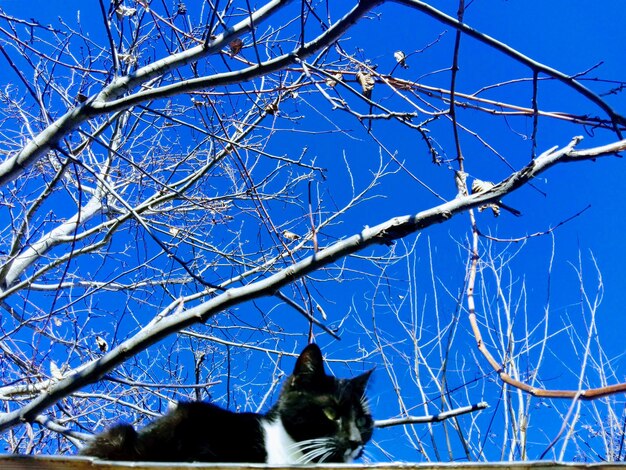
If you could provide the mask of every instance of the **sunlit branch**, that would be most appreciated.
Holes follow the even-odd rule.
[[[550,398],[561,398],[577,400],[592,400],[618,393],[626,393],[626,383],[622,383],[594,388],[574,390],[553,390],[536,387],[514,378],[507,372],[504,364],[500,364],[492,355],[484,340],[477,320],[474,293],[477,267],[480,256],[478,252],[478,243],[479,233],[474,223],[473,225],[472,247],[470,253],[471,258],[467,291],[467,298],[470,324],[479,350],[503,382],[537,397]],[[619,141],[605,146],[579,151],[574,150],[575,146],[583,137],[575,137],[566,148],[559,150],[555,147],[541,154],[526,167],[495,186],[507,193],[523,185],[537,175],[558,162],[572,162],[612,155],[626,150],[626,140]]]
[[[371,246],[389,244],[393,241],[447,220],[457,214],[486,203],[496,201],[527,183],[535,177],[558,163],[580,161],[610,155],[626,150],[626,139],[600,148],[586,150],[576,153],[573,148],[582,138],[578,137],[562,150],[551,149],[543,153],[521,170],[513,174],[487,191],[457,198],[413,215],[395,217],[372,227],[366,227],[359,233],[337,242],[324,249],[269,276],[244,286],[231,288],[207,301],[186,310],[181,310],[169,316],[160,317],[98,359],[87,364],[52,385],[42,394],[20,409],[0,415],[0,431],[25,420],[30,421],[42,411],[66,396],[95,381],[104,374],[131,357],[169,335],[194,324],[205,322],[222,311],[249,300],[272,295],[279,289],[311,273]],[[482,341],[475,318],[475,309],[470,305],[470,318],[478,346],[502,379],[513,385],[524,387],[531,393],[538,393],[536,389],[511,379],[490,354]],[[626,383],[582,393],[582,399],[594,398],[626,390]],[[563,392],[556,392],[558,397]]]
[[[138,92],[127,97],[116,99],[98,99],[89,104],[94,113],[110,112],[128,108],[134,105],[150,100],[167,97],[208,88],[246,82],[258,77],[272,73],[292,65],[329,45],[335,41],[366,13],[383,2],[385,0],[365,0],[360,2],[349,12],[332,26],[313,40],[296,49],[292,52],[244,69],[230,72],[226,72],[210,76],[184,80],[173,84]]]
[[[79,210],[77,214],[53,230],[46,234],[39,240],[31,245],[13,259],[10,264],[8,269],[1,280],[5,287],[11,286],[17,278],[23,272],[43,255],[56,246],[67,241],[66,237],[70,236],[75,233],[79,225],[87,222],[102,210],[101,196],[96,196],[89,201],[86,205]]]
[[[406,425],[432,423],[443,421],[453,417],[485,409],[489,406],[486,402],[481,402],[476,404],[464,407],[457,408],[434,415],[418,416],[410,416],[402,418],[395,418],[375,421],[374,426],[380,428],[402,425]]]
[[[443,23],[461,31],[465,34],[503,53],[516,61],[525,65],[535,71],[539,71],[558,80],[576,91],[590,100],[607,113],[613,122],[618,135],[621,139],[621,132],[619,126],[626,126],[626,118],[618,113],[605,101],[574,78],[546,65],[536,61],[521,53],[506,44],[478,31],[470,26],[461,22],[426,3],[419,0],[391,0],[397,3],[416,9],[434,18]]]
[[[16,155],[7,159],[0,164],[0,187],[14,180],[43,155],[55,147],[60,140],[86,120],[96,115],[112,111],[108,109],[100,111],[90,104],[114,100],[121,95],[130,91],[140,84],[160,76],[170,71],[218,51],[234,38],[248,31],[253,24],[257,24],[288,4],[290,0],[272,0],[257,11],[214,39],[207,45],[201,45],[161,59],[143,67],[132,74],[117,78],[94,98],[82,105],[70,110],[34,138]],[[142,103],[151,98],[147,97],[138,100],[135,104]],[[126,109],[134,103],[124,106],[120,106],[119,109]]]

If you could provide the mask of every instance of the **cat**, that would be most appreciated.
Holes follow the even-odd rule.
[[[248,413],[235,413],[206,402],[182,402],[172,411],[153,422],[138,432],[129,424],[117,425],[98,435],[79,453],[108,460],[137,461],[263,463],[279,465],[291,465],[321,462],[348,463],[362,455],[364,446],[372,437],[373,423],[365,393],[372,370],[351,379],[339,379],[325,373],[322,355],[318,345],[309,344],[297,359],[293,373],[286,379],[276,403],[266,414]]]

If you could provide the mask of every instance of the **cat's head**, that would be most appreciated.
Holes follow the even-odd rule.
[[[297,448],[303,456],[303,463],[316,462],[350,462],[362,454],[364,445],[372,437],[373,423],[365,395],[367,383],[372,370],[351,379],[339,379],[325,373],[322,355],[318,345],[310,344],[303,351],[297,361],[292,375],[286,380],[275,409],[286,431],[296,443]]]

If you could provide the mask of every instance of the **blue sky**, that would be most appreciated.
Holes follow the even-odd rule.
[[[626,323],[623,281],[626,262],[623,187],[626,168],[621,158],[609,157],[594,162],[560,165],[506,198],[506,203],[522,211],[520,219],[505,213],[495,220],[488,211],[476,215],[481,232],[505,239],[546,231],[590,206],[585,212],[548,235],[516,243],[482,243],[481,254],[510,259],[503,276],[516,309],[515,337],[522,340],[528,324],[540,326],[549,297],[551,337],[540,373],[545,386],[555,388],[576,387],[579,355],[567,338],[577,333],[584,337],[590,313],[583,308],[577,271],[581,257],[586,290],[592,295],[598,283],[593,258],[602,274],[603,296],[597,320],[602,347],[619,380],[624,380],[623,335]],[[362,253],[383,258],[393,255],[400,257],[382,275],[363,259],[351,259],[349,267],[372,275],[347,273],[345,282],[315,284],[319,300],[330,313],[328,324],[340,328],[341,343],[318,331],[317,338],[330,360],[353,359],[383,342],[387,356],[377,353],[360,362],[332,363],[337,375],[351,375],[374,366],[377,370],[371,392],[376,418],[389,418],[401,413],[389,371],[395,373],[407,406],[414,414],[435,413],[441,404],[434,381],[425,385],[426,397],[414,390],[416,377],[409,365],[418,363],[405,328],[414,321],[424,327],[420,342],[431,357],[433,370],[439,371],[437,323],[457,327],[449,374],[450,397],[456,407],[485,399],[491,406],[478,417],[484,435],[472,434],[473,442],[497,441],[501,412],[499,384],[475,349],[464,308],[455,321],[456,299],[463,290],[470,225],[464,214],[396,244],[394,248],[381,247]],[[283,131],[266,143],[265,151],[296,156],[307,147],[307,156],[330,171],[313,182],[329,209],[350,199],[350,176],[362,186],[382,160],[394,173],[372,192],[377,196],[352,210],[322,234],[327,244],[395,216],[416,213],[440,202],[416,180],[424,181],[446,200],[454,198],[455,147],[450,121],[441,118],[428,127],[445,164],[434,166],[418,134],[384,119],[373,123],[374,134],[394,156],[394,162],[378,146],[355,118],[332,108],[311,88],[284,108],[274,124]],[[624,81],[626,3],[619,0],[602,2],[580,1],[475,0],[466,7],[465,23],[544,64],[573,76],[591,69],[582,82],[600,95],[620,85],[590,79]],[[349,30],[342,43],[347,53],[378,66],[378,72],[389,73],[395,66],[393,52],[401,48],[406,54],[426,48],[408,59],[409,69],[395,69],[393,76],[448,89],[455,31],[418,12],[396,4],[385,4]],[[524,117],[494,117],[460,108],[461,141],[469,177],[498,182],[527,163],[531,154],[532,121]],[[462,38],[457,90],[468,95],[498,82],[519,81],[483,91],[479,96],[530,108],[532,94],[531,71],[474,40]],[[236,340],[274,343],[241,327],[263,325],[265,313],[287,333],[275,342],[294,352],[304,344],[307,324],[274,298],[238,306],[217,322],[238,326]],[[0,4],[7,14],[59,25],[56,17],[62,14],[68,24],[75,24],[79,8],[82,26],[96,42],[105,43],[98,5],[81,2],[23,2],[4,0]],[[542,116],[539,120],[536,151],[565,146],[575,135],[585,135],[580,149],[617,141],[615,133],[583,128]],[[246,386],[262,383],[270,358],[243,354],[233,363],[234,385],[219,384],[211,394],[224,402],[224,392],[232,392],[231,407],[250,407]],[[557,433],[570,403],[533,400],[532,440],[528,458],[538,458]],[[560,83],[542,79],[538,90],[541,110],[603,116],[601,110]],[[402,460],[424,460],[408,438],[413,431],[397,427],[377,432],[375,438],[380,448],[370,449],[371,460],[386,460],[385,451]],[[307,233],[306,203],[269,205],[274,221],[298,233]],[[150,298],[149,307],[124,314],[145,320],[171,301],[164,296]],[[268,243],[267,234],[249,221],[241,223],[246,244]],[[378,83],[372,97],[386,106],[404,109],[401,100]],[[487,273],[487,291],[479,293],[480,314],[500,304]],[[435,444],[427,436],[426,426],[415,426],[415,433],[433,460]],[[626,113],[624,92],[604,97],[619,113]],[[7,67],[0,68],[0,85],[17,84],[15,74]],[[132,321],[107,337],[113,343],[137,327]],[[456,2],[435,1],[430,4],[454,17]],[[100,300],[98,310],[121,308],[125,299],[111,297],[111,303]],[[520,364],[533,371],[536,348],[528,359],[521,353]],[[56,200],[49,209],[58,215],[71,208]],[[437,445],[442,446],[444,424],[434,425]],[[455,440],[452,459],[465,459],[459,443]],[[107,264],[98,273],[107,279],[117,267]],[[294,195],[306,202],[306,185],[297,186]],[[622,420],[623,397],[617,396],[613,405]],[[487,445],[487,459],[507,458]],[[375,319],[382,338],[366,334]],[[213,232],[214,239],[224,244],[230,232]],[[208,371],[223,376],[224,361]],[[364,102],[352,101],[355,110],[367,112]],[[566,458],[578,458],[579,450],[572,445]],[[128,244],[134,231],[113,243]],[[190,366],[184,350],[180,355],[182,366]],[[584,405],[582,415],[592,415],[592,406]],[[491,331],[495,317],[486,321],[485,331]],[[597,373],[591,372],[588,380],[596,386]],[[552,270],[548,273],[553,245],[555,249]],[[343,135],[335,132],[337,126],[349,131]],[[152,404],[154,409],[163,410],[164,403]],[[147,241],[147,251],[158,249]],[[157,57],[166,54],[155,46]],[[468,416],[459,422],[469,427]],[[427,383],[427,369],[421,369]]]

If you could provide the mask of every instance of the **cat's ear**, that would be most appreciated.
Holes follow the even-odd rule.
[[[295,376],[316,376],[325,375],[322,353],[319,347],[315,344],[311,343],[301,353],[296,363],[293,374]]]
[[[372,373],[373,373],[374,369],[368,371],[350,380],[356,390],[357,394],[364,395],[369,380]]]

